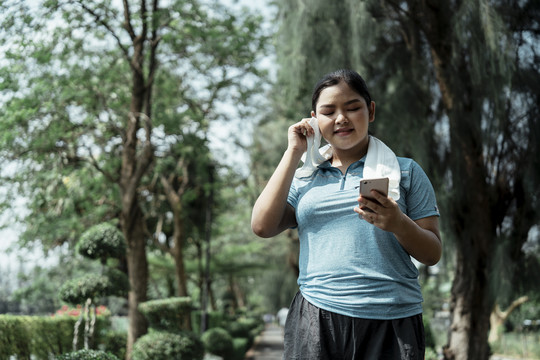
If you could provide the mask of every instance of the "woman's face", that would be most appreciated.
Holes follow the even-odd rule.
[[[316,114],[312,113],[318,120],[319,127],[323,136],[326,140],[336,150],[367,151],[368,137],[368,127],[369,123],[374,121],[375,107],[374,101],[368,105],[363,97],[349,87],[346,83],[342,81],[336,85],[324,89],[320,94],[316,107]]]

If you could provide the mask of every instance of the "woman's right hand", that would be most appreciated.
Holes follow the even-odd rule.
[[[290,126],[288,130],[288,149],[299,152],[304,153],[307,149],[307,136],[314,136],[314,130],[309,124],[310,118],[304,118],[299,122]]]

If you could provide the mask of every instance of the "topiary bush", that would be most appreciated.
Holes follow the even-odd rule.
[[[139,304],[139,310],[145,317],[148,321],[151,328],[160,331],[167,331],[176,332],[186,330],[190,330],[186,328],[189,320],[192,307],[191,297],[174,297],[172,298],[149,301]]]
[[[120,360],[115,355],[103,351],[95,350],[80,350],[78,351],[69,353],[61,355],[56,357],[56,360]]]
[[[60,288],[60,297],[62,301],[73,305],[84,304],[89,298],[94,300],[104,295],[109,286],[109,280],[107,276],[94,274],[88,274],[79,278],[68,281]]]
[[[91,259],[99,259],[103,262],[108,258],[120,258],[124,256],[126,251],[126,247],[124,237],[121,231],[115,226],[109,223],[104,223],[93,226],[83,233],[77,245],[77,249],[80,254]]]
[[[221,357],[226,360],[231,359],[234,353],[234,348],[233,339],[231,335],[226,330],[222,328],[216,327],[217,328],[212,328],[203,333],[201,339],[205,347],[206,351],[213,354]]]
[[[190,332],[184,332],[176,334],[165,332],[156,331],[145,335],[140,338],[135,342],[132,353],[132,360],[202,360],[204,356],[204,346],[200,339],[194,334]]]
[[[128,294],[129,286],[129,282],[127,277],[124,273],[116,269],[110,268],[106,270],[104,275],[94,274],[88,274],[78,278],[68,281],[60,288],[59,295],[62,301],[74,305],[84,304],[89,298],[95,301],[102,297],[109,296],[117,296],[122,297]]]
[[[129,280],[126,273],[114,268],[106,268],[104,273],[108,280],[107,285],[105,296],[109,296],[126,297],[128,293],[130,288],[129,284]]]

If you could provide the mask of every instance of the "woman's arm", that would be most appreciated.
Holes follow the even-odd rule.
[[[442,245],[441,243],[437,216],[431,216],[413,221],[407,216],[403,214],[402,225],[397,228],[394,233],[398,240],[408,253],[421,263],[430,266],[435,265],[440,259],[442,252]]]
[[[296,225],[296,219],[294,209],[287,202],[287,198],[292,181],[302,155],[306,151],[307,145],[306,140],[306,136],[314,133],[308,123],[309,119],[303,119],[302,121],[291,126],[288,131],[288,147],[276,169],[262,192],[255,203],[252,213],[251,226],[254,233],[259,236],[267,238],[274,236],[286,229]]]
[[[360,206],[354,209],[365,220],[382,229],[383,230],[393,232],[397,239],[407,252],[417,260],[422,263],[429,266],[434,265],[439,261],[442,253],[442,247],[439,230],[438,216],[431,216],[414,221],[402,212],[397,204],[393,199],[384,196],[376,191],[372,191],[371,196],[380,203],[378,204],[361,196],[358,199]],[[365,206],[374,212],[365,211]]]

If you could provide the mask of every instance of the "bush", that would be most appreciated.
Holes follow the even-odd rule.
[[[43,360],[48,360],[51,354],[55,356],[72,350],[72,345],[74,326],[78,318],[70,316],[22,316],[0,315],[0,360],[10,359],[10,357],[15,356],[20,359],[29,359],[32,354],[34,359]],[[100,338],[103,329],[108,326],[108,319],[98,315],[94,337],[96,343],[102,342]],[[83,334],[79,331],[79,344],[83,343]]]
[[[56,360],[120,360],[116,356],[110,353],[107,353],[103,351],[93,350],[80,350],[78,351],[69,353],[61,355],[56,357]]]
[[[110,352],[120,359],[125,359],[127,340],[127,333],[123,331],[107,331],[104,336],[101,345],[103,345],[104,349]]]
[[[133,360],[202,360],[204,356],[204,345],[192,332],[184,332],[177,334],[166,332],[162,332],[156,331],[143,336],[136,341],[133,348],[132,357]]]
[[[245,338],[233,338],[234,355],[232,360],[241,360],[245,359],[245,356],[247,352],[250,348],[249,340]]]
[[[109,285],[108,277],[102,275],[92,274],[88,274],[82,277],[68,281],[60,288],[60,298],[65,302],[73,305],[84,304],[88,298],[95,300],[100,297],[105,295]]]
[[[19,358],[26,359],[30,358],[31,351],[30,350],[30,342],[27,340],[31,339],[29,328],[25,318],[20,316],[0,315],[0,360],[9,359],[13,355]]]
[[[92,227],[83,233],[77,245],[77,249],[80,254],[88,258],[105,260],[108,258],[120,258],[125,255],[126,247],[124,237],[121,231],[114,225],[107,223],[102,223]]]
[[[104,275],[94,274],[88,274],[78,278],[68,281],[60,288],[59,295],[62,301],[72,305],[84,304],[88,298],[92,299],[94,302],[101,297],[110,296],[115,296],[122,297],[128,294],[129,288],[129,281],[126,274],[117,269],[109,268]]]
[[[244,338],[248,340],[248,347],[252,347],[255,337],[261,332],[263,325],[262,321],[252,318],[241,318],[236,321],[232,322],[227,325],[227,329],[233,338]]]
[[[207,351],[215,355],[222,357],[227,360],[233,356],[234,350],[233,338],[225,329],[217,327],[218,328],[212,328],[208,330],[202,335],[201,339]]]
[[[224,312],[218,311],[211,311],[207,313],[208,319],[208,329],[216,327],[223,327],[226,322],[226,316]],[[196,310],[191,313],[192,330],[198,335],[201,331],[201,310]]]
[[[149,301],[139,304],[139,310],[145,317],[148,321],[151,328],[160,331],[167,331],[176,332],[186,330],[186,325],[189,319],[191,310],[191,298],[187,297],[174,297],[172,298]]]

